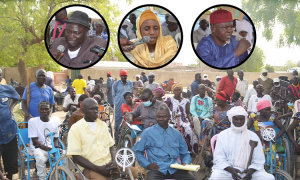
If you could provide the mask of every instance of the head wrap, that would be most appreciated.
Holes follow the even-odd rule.
[[[174,23],[178,23],[175,18],[171,15],[170,14],[168,21]]]
[[[96,22],[95,22],[94,26],[95,30],[97,26],[99,24],[101,24],[103,27],[102,31],[104,31],[106,27],[105,26],[105,25],[103,21],[98,21]]]
[[[269,100],[265,99],[260,101],[256,104],[257,111],[261,111],[259,110],[269,107],[271,107],[271,104]]]
[[[137,38],[142,40],[142,36],[140,30],[141,27],[143,22],[149,19],[153,19],[157,21],[159,25],[160,31],[156,42],[154,54],[154,59],[151,58],[149,50],[147,44],[142,44],[138,46],[135,47],[131,52],[135,59],[135,63],[140,66],[142,66],[148,68],[156,68],[161,66],[165,64],[171,59],[172,59],[177,52],[178,51],[177,44],[174,39],[170,36],[162,36],[161,23],[160,19],[151,11],[150,10],[147,10],[143,11],[139,18],[138,17],[136,23],[137,31],[136,29]]]
[[[177,83],[176,85],[175,83],[172,87],[172,92],[174,95],[174,91],[176,87],[182,88],[180,89],[183,90],[183,86],[181,84]]]
[[[206,74],[204,74],[203,77],[204,80],[207,80],[208,79],[208,75]]]
[[[111,77],[112,76],[112,72],[107,72],[107,75],[108,73]]]
[[[250,139],[250,134],[248,129],[247,128],[247,118],[248,114],[243,107],[239,106],[236,106],[227,111],[227,115],[231,124],[231,125],[230,129],[238,136],[240,136],[240,132],[241,134],[239,151],[237,154],[234,165],[235,167],[239,167],[245,169],[247,168],[248,161],[250,154],[250,152],[251,148],[249,143]],[[233,116],[238,116],[240,115],[245,116],[245,120],[244,125],[240,127],[236,127],[232,121]]]
[[[154,73],[150,73],[149,72],[148,77],[153,76],[155,77],[155,74]]]
[[[40,101],[38,105],[38,109],[41,105],[45,105],[50,106],[50,103],[47,101]]]
[[[228,11],[223,9],[218,9],[220,10],[217,10],[210,14],[210,22],[211,24],[215,24],[227,22],[231,22],[233,21],[231,12]]]
[[[127,27],[125,30],[122,26],[121,28],[120,31],[127,39],[131,39],[131,37],[133,33],[132,28],[133,30],[133,24],[130,22],[126,20],[124,20],[122,24],[123,27],[123,25],[127,25]]]
[[[125,75],[128,76],[128,74],[127,70],[121,70],[119,74],[119,76]]]
[[[153,89],[153,94],[156,95],[156,91],[160,91],[162,94],[163,97],[166,93],[162,88],[158,86],[154,91]]]
[[[229,101],[230,99],[229,95],[224,91],[219,91],[221,92],[217,93],[216,98],[226,101]]]
[[[236,21],[236,30],[238,35],[240,31],[246,31],[247,33],[246,37],[244,38],[247,40],[251,43],[251,49],[253,45],[252,44],[253,35],[252,34],[252,26],[248,21],[244,20],[242,21]]]
[[[280,82],[280,79],[278,78],[274,78],[273,82],[275,83],[276,82]]]
[[[140,78],[140,75],[139,74],[135,74],[137,75],[135,76]]]
[[[265,73],[269,73],[268,72],[266,69],[262,69],[260,78],[264,81],[266,81],[268,78],[268,76],[264,76],[261,74]]]
[[[49,77],[53,79],[54,77],[53,72],[49,71],[48,70],[46,74],[47,76],[48,77]]]

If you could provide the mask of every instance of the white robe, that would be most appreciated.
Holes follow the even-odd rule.
[[[238,153],[242,133],[236,134],[230,128],[221,132],[218,137],[214,153],[213,160],[214,164],[212,170],[212,174],[209,180],[233,180],[231,173],[223,169],[229,166],[234,167],[236,157]],[[263,150],[262,145],[258,136],[254,132],[250,131],[250,139],[254,141],[258,141],[258,145],[254,150],[251,165],[248,167],[256,170],[252,175],[252,179],[259,180],[275,180],[274,176],[268,173],[264,170],[265,156]],[[245,169],[240,168],[236,168],[242,172]],[[246,176],[245,172],[244,174],[240,175],[242,177]]]

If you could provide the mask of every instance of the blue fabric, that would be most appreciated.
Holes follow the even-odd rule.
[[[38,106],[39,102],[43,101],[47,101],[52,105],[55,103],[52,88],[46,85],[46,88],[44,89],[38,87],[35,82],[34,82],[30,84],[30,100],[28,112],[33,116],[31,117],[36,117],[40,116],[38,112]],[[27,100],[27,87],[26,85],[22,99]],[[42,95],[43,93],[44,95],[44,96]]]
[[[19,95],[15,89],[12,86],[8,85],[0,85],[0,145],[9,143],[15,136],[17,131],[17,126],[16,122],[12,119],[11,114],[11,112],[9,106],[9,98],[12,99],[17,100],[19,99]]]
[[[131,135],[132,139],[136,139],[136,134],[139,135],[141,131],[131,129]],[[138,126],[143,132],[144,129],[142,125],[137,124],[136,126]],[[134,134],[134,132],[135,132],[135,133]]]
[[[196,80],[195,79],[191,85],[191,91],[192,95],[191,98],[196,95],[194,93],[193,91],[194,89],[198,90],[198,86],[200,83]]]
[[[107,94],[107,102],[111,105],[115,104],[114,103],[114,99],[112,93],[113,95],[112,87],[114,83],[114,79],[112,77],[108,77],[107,83],[107,87],[109,90]]]
[[[141,79],[143,83],[144,83],[148,81],[148,77],[146,76],[142,76]]]
[[[238,65],[244,61],[248,55],[247,49],[242,55],[237,58],[236,57],[234,51],[237,47],[238,41],[235,40],[235,36],[232,35],[230,40],[230,44],[227,44],[224,46],[217,45],[214,41],[211,34],[209,36],[205,37],[204,36],[198,44],[196,49],[197,53],[201,58],[203,61],[212,66],[219,68],[230,68],[234,66]]]
[[[212,111],[213,103],[211,98],[205,95],[206,96],[202,99],[199,95],[197,95],[192,98],[190,108],[190,113],[191,113],[193,117],[197,117],[197,116],[204,119],[204,118],[208,118],[212,115],[210,111],[209,112],[210,108]]]
[[[121,80],[115,81],[112,87],[112,95],[114,99],[115,117],[115,135],[117,141],[118,136],[116,136],[118,133],[118,128],[121,122],[123,115],[122,110],[121,112],[121,107],[123,103],[127,103],[126,102],[123,96],[125,93],[126,92],[131,92],[132,94],[133,85],[132,81],[128,80],[127,79],[127,84],[126,82],[125,86]]]
[[[67,87],[71,86],[71,84],[72,80],[70,79],[66,79]]]
[[[55,89],[54,82],[54,81],[51,77],[47,77],[45,83],[47,86],[51,87],[52,90],[56,92],[60,92],[59,91],[56,87]]]
[[[161,127],[157,124],[150,127],[143,131],[139,139],[133,148],[133,152],[134,151],[138,160],[139,165],[146,169],[148,165],[155,162],[159,167],[160,172],[166,175],[168,170],[169,174],[174,174],[178,169],[169,168],[171,164],[178,163],[177,159],[179,156],[182,163],[190,164],[192,160],[190,156],[186,142],[179,131],[169,126],[166,130]],[[146,149],[148,161],[144,155]]]

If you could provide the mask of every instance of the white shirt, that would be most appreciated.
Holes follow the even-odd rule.
[[[76,58],[80,49],[79,47],[78,49],[74,51],[70,51],[68,48],[68,52],[70,59]]]
[[[88,126],[89,124],[89,129],[92,130],[96,135],[97,127],[97,123],[95,122],[87,122]]]
[[[248,89],[248,80],[247,79],[243,79],[242,82],[238,77],[237,81],[238,80],[236,88],[239,92],[240,90],[241,96],[245,97],[246,93]]]
[[[61,124],[60,118],[54,116],[49,119],[51,120],[47,122],[43,122],[40,118],[40,117],[31,118],[28,122],[28,137],[31,138],[35,138],[37,137],[39,142],[40,142],[44,145],[50,147],[48,148],[52,148],[51,140],[50,136],[49,138],[48,136],[46,140],[45,137],[48,133],[56,131],[58,126]],[[32,142],[32,139],[30,139],[30,148],[34,153],[35,148]],[[56,134],[52,137],[59,137],[59,131],[58,129],[57,134]],[[49,130],[44,130],[47,129]]]
[[[93,91],[94,90],[95,82],[94,80],[91,80],[87,81],[87,90],[89,91]]]
[[[248,89],[245,96],[244,95],[243,103],[246,107],[248,104],[248,102],[251,96],[253,95],[257,95],[257,93],[255,89],[253,88],[249,89]]]
[[[165,36],[170,35],[174,38],[172,39],[175,39],[176,34],[181,33],[179,25],[176,31],[170,32],[168,28],[168,26],[162,26],[161,30],[162,28],[162,35]]]
[[[78,100],[81,94],[76,94],[74,101],[72,100],[70,94],[69,94],[64,98],[64,102],[63,107],[66,108],[67,108],[68,104],[73,103],[78,104]]]
[[[268,95],[264,95],[264,96],[260,98],[261,97],[257,97],[257,95],[252,95],[250,99],[248,104],[248,108],[247,111],[250,112],[257,112],[257,110],[256,106],[259,101],[266,99],[270,101],[271,105],[271,111],[274,111],[275,110],[273,105],[272,104],[272,98]]]

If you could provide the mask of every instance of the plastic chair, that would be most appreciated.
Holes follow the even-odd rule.
[[[212,154],[214,154],[214,150],[216,148],[214,147],[216,140],[217,142],[218,134],[217,134],[215,135],[211,138],[211,142]]]

